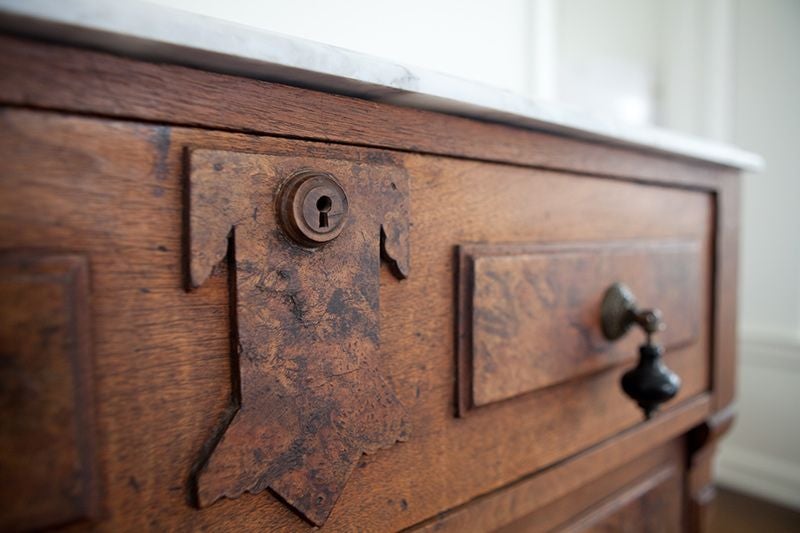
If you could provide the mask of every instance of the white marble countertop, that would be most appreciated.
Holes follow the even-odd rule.
[[[0,0],[0,28],[15,33],[86,46],[132,57],[190,66],[212,71],[273,81],[410,107],[414,107],[556,133],[572,137],[646,148],[748,170],[759,170],[764,164],[760,156],[728,145],[662,129],[636,127],[590,118],[549,103],[543,104],[504,90],[419,68],[408,66],[331,46],[136,0],[117,2],[106,0]]]

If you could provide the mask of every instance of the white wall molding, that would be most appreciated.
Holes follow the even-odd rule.
[[[800,373],[800,341],[789,336],[779,337],[770,337],[758,335],[752,335],[740,338],[739,347],[740,360],[742,365],[751,366],[769,367],[778,370]]]
[[[748,492],[764,498],[800,510],[800,465],[769,456],[744,448],[733,445],[723,447],[718,457],[717,470],[717,480],[720,485],[739,489],[746,488]]]
[[[732,433],[722,441],[716,469],[716,480],[720,484],[788,506],[800,509],[800,434],[795,407],[800,401],[800,390],[796,385],[800,380],[800,341],[790,332],[781,332],[745,329],[739,341],[740,366],[738,384],[737,418]]]
[[[663,58],[661,84],[660,119],[665,126],[724,141],[732,136],[731,112],[733,99],[734,35],[735,24],[732,0],[671,0],[662,3],[663,15],[663,32],[661,40]]]
[[[739,329],[739,341],[768,342],[778,341],[776,342],[800,345],[800,325],[797,329],[791,328],[781,328],[767,327],[751,324],[742,324]]]
[[[526,3],[527,13],[527,31],[526,92],[529,97],[546,101],[555,101],[557,97],[557,47],[557,7],[553,0],[531,0]]]

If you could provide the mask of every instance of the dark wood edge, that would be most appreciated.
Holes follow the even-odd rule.
[[[731,428],[735,420],[735,411],[732,404],[723,409],[718,411],[712,411],[707,418],[689,432],[687,446],[688,444],[688,459],[690,463],[694,461],[696,454],[710,445],[716,444]]]
[[[402,107],[278,84],[171,65],[150,63],[99,52],[0,34],[0,46],[5,51],[0,57],[0,103],[104,117],[341,143],[520,165],[702,188],[715,188],[716,179],[735,170],[725,166],[642,148],[625,147],[599,141],[580,140],[557,134],[507,126],[422,110]]]
[[[710,505],[716,494],[713,478],[713,461],[717,446],[720,440],[731,428],[735,419],[735,413],[732,404],[723,409],[713,412],[700,424],[692,429],[688,434],[687,443],[687,475],[685,481],[685,530],[691,532],[698,532],[707,531],[709,527],[709,515]]]
[[[704,394],[683,402],[674,409],[656,418],[640,424],[566,460],[531,474],[511,484],[442,513],[408,529],[415,532],[436,531],[469,531],[475,529],[471,519],[477,516],[486,517],[492,523],[481,523],[481,528],[496,529],[526,515],[617,468],[622,466],[635,457],[682,434],[710,416],[711,402],[710,395]]]
[[[673,238],[669,239],[637,239],[581,242],[582,241],[571,242],[489,243],[469,243],[462,245],[466,253],[477,258],[484,257],[516,256],[550,254],[569,252],[582,252],[596,250],[617,250],[649,248],[653,249],[676,248],[689,248],[695,250],[699,250],[699,243],[696,239],[684,238]]]
[[[84,254],[60,256],[72,264],[71,275],[73,279],[71,286],[74,312],[71,319],[78,334],[78,350],[86,356],[73,362],[75,374],[80,376],[81,387],[76,388],[76,404],[86,408],[75,411],[79,427],[87,428],[79,436],[82,441],[80,449],[81,460],[86,469],[83,479],[85,483],[86,518],[91,521],[100,518],[101,506],[97,454],[98,450],[97,435],[95,392],[94,363],[91,336],[91,303],[89,258]]]
[[[62,286],[68,291],[69,297],[71,330],[76,334],[74,352],[85,356],[71,358],[72,371],[75,377],[75,404],[80,407],[75,411],[76,427],[84,429],[76,432],[78,440],[78,451],[82,467],[81,476],[83,491],[83,500],[85,516],[77,523],[99,519],[100,509],[100,493],[98,483],[97,447],[96,438],[97,428],[95,418],[94,387],[91,334],[89,262],[87,256],[80,254],[55,254],[43,256],[46,260],[51,258],[70,266],[68,273],[61,281]]]
[[[474,247],[470,245],[458,245],[455,250],[456,260],[455,272],[457,273],[455,283],[456,291],[455,320],[456,344],[456,388],[455,395],[456,413],[457,417],[463,417],[474,408],[472,401],[472,306],[474,283],[474,262],[471,254]]]
[[[714,237],[715,247],[713,261],[714,269],[713,300],[713,360],[711,388],[714,392],[713,411],[722,411],[733,401],[735,394],[737,351],[737,327],[739,239],[740,197],[740,178],[735,176],[722,182],[715,196]]]

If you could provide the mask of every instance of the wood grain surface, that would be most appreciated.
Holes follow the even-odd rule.
[[[705,171],[687,166],[678,182],[693,187],[673,187],[476,161],[124,121],[74,117],[39,111],[4,109],[0,115],[0,213],[0,246],[5,249],[30,247],[86,254],[92,273],[92,313],[100,461],[106,510],[101,526],[108,530],[264,530],[302,531],[311,527],[271,494],[246,495],[199,510],[190,505],[190,477],[196,458],[217,432],[231,401],[229,268],[223,261],[198,291],[184,292],[182,241],[184,216],[184,154],[187,149],[214,149],[284,157],[314,153],[331,160],[392,161],[408,174],[411,213],[409,241],[413,244],[414,275],[399,283],[389,268],[380,271],[381,371],[407,412],[414,436],[408,442],[360,459],[326,523],[325,529],[384,531],[405,528],[554,465],[628,430],[634,443],[649,430],[684,431],[707,416],[710,375],[693,370],[720,345],[711,341],[712,293],[719,303],[719,280],[712,290],[712,276],[727,252],[717,240],[715,181]],[[605,242],[609,240],[690,240],[700,242],[701,322],[696,344],[667,354],[668,365],[687,379],[674,407],[644,424],[636,407],[619,391],[618,381],[626,365],[616,365],[583,378],[488,406],[463,419],[455,418],[456,388],[454,286],[455,246],[462,243]],[[676,423],[671,414],[701,398],[706,408],[689,410]],[[591,472],[603,470],[590,460]],[[713,320],[729,320],[718,311]]]

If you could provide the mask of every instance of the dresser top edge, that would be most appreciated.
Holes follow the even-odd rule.
[[[280,83],[405,107],[421,109],[585,140],[685,157],[746,171],[760,171],[765,164],[761,156],[726,144],[660,128],[631,126],[574,112],[552,103],[534,101],[506,90],[417,67],[413,67],[328,45],[137,0],[115,4],[114,9],[94,0],[63,2],[56,0],[0,0],[0,29],[19,35],[92,48],[132,58],[169,63],[220,73]]]

